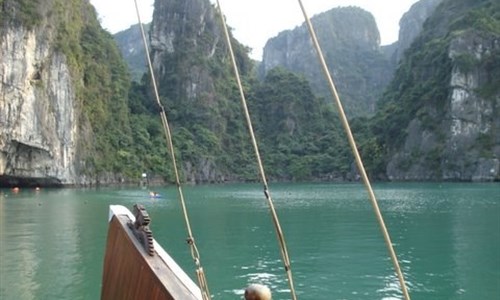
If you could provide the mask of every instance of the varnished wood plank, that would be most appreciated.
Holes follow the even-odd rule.
[[[129,220],[128,216],[119,215],[121,216],[114,215],[109,224],[102,283],[101,300],[137,300],[141,299],[160,300],[199,300],[200,296],[195,294],[200,290],[194,292],[188,288],[182,277],[177,275],[178,269],[174,268],[172,270],[164,260],[159,255],[149,256],[133,235],[127,224]]]

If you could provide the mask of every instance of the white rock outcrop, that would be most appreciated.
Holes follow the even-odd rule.
[[[54,33],[49,27],[30,30],[18,27],[4,29],[0,43],[0,176],[18,178],[44,178],[54,184],[76,184],[75,167],[78,125],[75,93],[70,72],[64,55],[54,50],[51,39]]]

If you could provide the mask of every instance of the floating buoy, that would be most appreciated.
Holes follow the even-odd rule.
[[[12,189],[13,194],[14,193],[18,193],[20,191],[19,187],[15,187],[13,188]]]
[[[259,284],[250,284],[245,290],[245,300],[271,300],[272,298],[271,292],[269,288],[267,286]]]

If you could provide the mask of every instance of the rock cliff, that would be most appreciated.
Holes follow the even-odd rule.
[[[410,10],[403,15],[399,23],[399,32],[398,41],[396,42],[397,48],[396,48],[392,58],[395,63],[399,62],[403,56],[405,52],[422,31],[424,22],[429,18],[435,10],[438,4],[442,2],[442,0],[420,0],[411,6]]]
[[[401,146],[396,142],[388,143],[396,146],[390,157],[387,167],[387,174],[391,180],[439,180],[490,181],[499,179],[500,137],[499,133],[500,117],[500,91],[498,87],[500,50],[500,24],[494,16],[500,14],[500,5],[485,1],[448,1],[444,0],[426,24],[423,33],[412,46],[398,71],[400,92],[395,93],[394,104],[409,108],[400,111],[403,115],[407,113],[409,122],[404,132]],[[433,65],[439,65],[438,71]],[[386,102],[385,108],[390,109]]]
[[[390,80],[392,72],[389,62],[384,56],[380,47],[380,36],[373,16],[368,12],[356,7],[345,7],[343,8],[336,8],[311,18],[327,62],[349,116],[369,115],[374,111],[375,103]],[[305,24],[294,29],[282,32],[277,36],[268,41],[264,49],[261,67],[264,74],[275,67],[280,66],[297,73],[302,74],[310,81],[313,88],[317,94],[329,99],[331,95],[318,62],[317,55],[313,47]]]
[[[62,53],[53,51],[53,40],[57,33],[48,23],[31,29],[20,26],[4,26],[1,31],[0,50],[0,174],[5,180],[15,182],[15,178],[32,178],[40,184],[70,184],[76,182],[76,169],[78,137],[77,109],[75,98],[75,89],[66,58]]]
[[[218,14],[214,6],[207,0],[173,0],[171,1],[156,1],[150,33],[151,53],[154,70],[158,79],[161,97],[165,100],[168,115],[174,130],[174,134],[179,137],[177,146],[188,151],[181,152],[182,170],[188,182],[216,182],[234,179],[235,170],[241,169],[241,163],[235,162],[238,152],[241,156],[241,146],[247,143],[248,139],[241,140],[237,137],[245,136],[245,129],[242,121],[238,98],[228,52]],[[243,76],[252,68],[246,49],[233,39],[233,45],[240,70]]]
[[[96,137],[104,132],[98,130],[99,124],[95,120],[105,123],[105,118],[95,118],[109,112],[108,108],[100,106],[104,100],[110,98],[112,84],[104,89],[98,90],[107,84],[106,68],[107,64],[119,66],[112,50],[99,43],[105,34],[100,27],[93,7],[85,0],[62,1],[54,0],[29,1],[25,0],[17,1],[3,0],[0,9],[1,20],[0,29],[0,186],[27,185],[78,185],[100,182],[100,175],[96,174],[96,166],[105,155],[100,149],[102,143],[96,141]],[[119,67],[115,67],[115,88],[121,81]],[[116,101],[112,104],[114,111],[121,111],[123,102]],[[98,84],[92,83],[97,76],[101,76]],[[103,55],[107,62],[101,63]],[[117,92],[119,98],[124,95]]]

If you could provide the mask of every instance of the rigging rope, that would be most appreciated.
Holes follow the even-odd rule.
[[[211,298],[206,278],[200,259],[200,255],[195,242],[192,232],[184,197],[180,181],[180,178],[177,166],[170,128],[164,108],[160,100],[152,65],[146,38],[137,3],[137,0],[134,0],[138,20],[145,49],[146,57],[153,86],[156,101],[159,108],[164,131],[173,166],[178,195],[180,201],[185,222],[188,234],[187,242],[190,247],[191,255],[196,266],[196,272],[203,300],[210,300]]]
[[[293,278],[291,270],[291,265],[283,232],[282,231],[276,211],[272,200],[267,181],[257,142],[255,136],[246,101],[244,92],[235,57],[229,33],[219,0],[217,0],[217,4],[223,27],[226,40],[230,54],[233,68],[236,78],[241,98],[241,102],[244,112],[253,147],[255,152],[262,183],[264,187],[264,192],[271,214],[280,247],[280,250],[286,273],[288,278],[288,282],[293,300],[296,300],[297,298],[293,282]]]
[[[402,272],[394,249],[387,229],[378,205],[376,198],[365,169],[346,116],[343,109],[342,104],[327,66],[312,24],[308,16],[301,0],[298,0],[313,42],[319,58],[321,66],[326,77],[333,97],[341,118],[342,123],[348,138],[356,163],[368,192],[370,200],[378,221],[387,247],[400,283],[401,289],[405,299],[410,300],[404,277]]]

